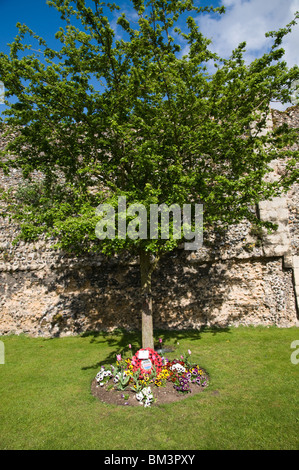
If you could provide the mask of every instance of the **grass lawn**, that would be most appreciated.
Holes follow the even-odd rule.
[[[22,336],[4,336],[0,337],[5,347],[5,364],[0,364],[0,449],[51,449],[160,450],[239,449],[277,449],[294,450],[299,448],[299,365],[291,363],[291,343],[299,338],[299,328],[281,329],[275,327],[265,328],[241,327],[228,329],[179,332],[156,332],[156,339],[163,337],[163,344],[175,346],[176,350],[166,355],[170,360],[191,349],[193,359],[210,373],[210,385],[201,393],[172,404],[149,408],[108,405],[101,402],[91,395],[90,384],[102,364],[115,362],[115,354],[131,343],[133,352],[140,348],[140,337],[138,333],[93,334],[74,337],[47,339]]]

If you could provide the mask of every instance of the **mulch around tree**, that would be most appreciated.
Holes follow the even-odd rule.
[[[123,391],[112,389],[107,390],[108,385],[109,383],[103,386],[99,386],[96,380],[94,379],[91,385],[91,394],[101,401],[108,404],[123,406],[143,406],[136,398],[136,393],[128,388]],[[182,400],[199,393],[203,392],[207,386],[200,386],[196,384],[190,384],[191,392],[179,392],[173,387],[173,383],[167,382],[165,387],[158,387],[154,385],[150,386],[155,399],[151,406],[158,406],[162,404],[166,404],[176,402]]]

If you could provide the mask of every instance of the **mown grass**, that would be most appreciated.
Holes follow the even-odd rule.
[[[180,332],[156,332],[156,339],[162,336],[164,344],[175,346],[176,350],[168,354],[169,360],[191,348],[193,359],[210,373],[210,385],[204,392],[179,402],[152,408],[115,406],[102,403],[90,394],[90,384],[102,364],[114,362],[116,353],[131,343],[135,352],[140,346],[140,336],[136,333],[92,334],[83,336],[49,339],[9,336],[0,337],[5,347],[5,364],[0,366],[0,449],[58,449],[156,450],[239,449],[281,449],[290,450],[299,448],[299,366],[291,363],[291,343],[299,338],[299,328],[281,329],[275,327],[265,328],[241,328]]]

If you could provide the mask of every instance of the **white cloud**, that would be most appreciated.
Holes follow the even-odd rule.
[[[211,49],[216,52],[222,57],[227,58],[231,53],[241,42],[246,41],[246,54],[243,56],[248,64],[254,59],[269,50],[273,42],[273,38],[266,38],[265,33],[271,31],[275,31],[287,25],[294,17],[295,12],[299,10],[299,0],[223,0],[222,3],[226,8],[226,13],[217,17],[210,15],[199,17],[198,22],[201,31],[204,35],[212,40]],[[299,63],[299,23],[293,29],[291,33],[284,38],[282,46],[285,50],[285,59],[289,67]]]
[[[271,44],[271,38],[266,38],[265,33],[272,30],[277,30],[283,27],[293,19],[295,12],[299,10],[299,0],[223,0],[223,4],[227,9],[225,14],[216,18],[209,15],[199,18],[198,22],[201,30],[204,35],[212,39],[214,50],[224,57],[228,57],[233,49],[237,47],[239,43],[246,41],[247,45],[247,52],[246,59],[249,61],[253,58],[263,53]],[[286,49],[287,59],[290,66],[299,63],[299,24],[284,42],[283,45]]]

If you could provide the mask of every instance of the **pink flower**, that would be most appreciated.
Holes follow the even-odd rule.
[[[116,357],[117,361],[121,361],[122,357],[121,359],[121,354],[120,354],[116,355]]]
[[[130,350],[132,346],[130,345],[132,344],[129,344],[129,348]]]
[[[188,349],[188,354],[191,355],[191,351],[192,350]]]
[[[159,338],[160,345],[162,342],[162,338]]]

